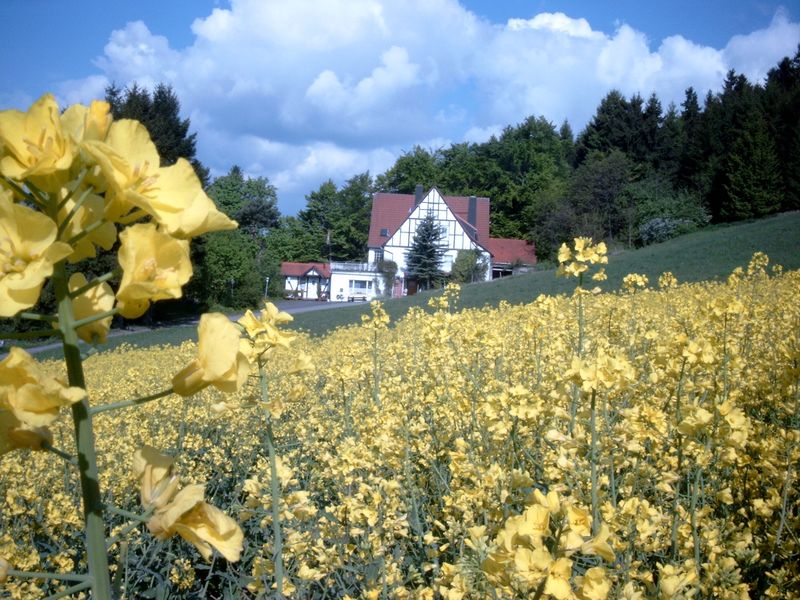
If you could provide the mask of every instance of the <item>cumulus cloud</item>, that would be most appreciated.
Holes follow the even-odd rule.
[[[767,28],[732,38],[724,49],[711,48],[677,35],[653,44],[643,32],[623,23],[611,34],[594,29],[586,19],[559,13],[543,13],[497,25],[481,19],[453,0],[292,0],[231,0],[230,8],[219,8],[192,23],[194,42],[179,51],[140,20],[112,33],[95,63],[99,73],[61,85],[60,96],[70,102],[98,96],[109,80],[125,86],[134,81],[149,87],[161,81],[173,85],[198,135],[199,156],[218,175],[237,163],[248,173],[268,176],[278,188],[282,211],[293,212],[302,206],[304,196],[329,177],[339,183],[368,168],[374,175],[388,168],[400,152],[427,141],[479,142],[530,115],[542,115],[557,125],[567,118],[577,133],[589,120],[602,97],[613,87],[626,94],[656,92],[664,104],[681,101],[689,84],[701,94],[719,87],[730,67],[757,81],[784,55],[793,55],[800,39],[800,25],[780,10]]]

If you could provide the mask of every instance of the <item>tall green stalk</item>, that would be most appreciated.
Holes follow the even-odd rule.
[[[282,557],[282,535],[280,523],[280,506],[281,496],[277,468],[277,462],[272,425],[272,416],[270,410],[265,408],[265,413],[268,455],[270,464],[271,482],[270,488],[273,536],[273,561],[276,586],[276,598],[283,598],[283,575],[284,571]],[[258,363],[261,396],[264,403],[268,402],[268,393],[267,378],[263,361],[260,357]]]
[[[92,580],[92,595],[97,600],[106,600],[112,598],[105,534],[104,507],[100,490],[96,456],[95,440],[88,398],[85,398],[71,406],[73,420],[83,505],[88,570]],[[64,262],[55,265],[52,279],[58,306],[58,323],[62,333],[64,358],[67,368],[69,385],[86,389],[84,374],[80,354],[73,310],[68,288]]]
[[[592,535],[596,536],[599,530],[599,490],[597,466],[597,458],[598,454],[597,449],[598,445],[596,423],[596,390],[592,390],[591,397],[591,411],[590,418],[591,440],[590,458],[591,474],[591,493],[592,515]]]

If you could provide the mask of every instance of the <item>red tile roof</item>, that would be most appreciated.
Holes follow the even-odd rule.
[[[524,240],[501,238],[490,238],[484,241],[483,245],[492,255],[493,263],[499,263],[510,264],[518,261],[529,265],[533,265],[537,262],[534,245]]]
[[[415,205],[415,196],[411,194],[375,193],[373,199],[371,218],[368,241],[368,246],[374,248],[383,246],[400,227],[407,218]],[[477,242],[482,245],[489,237],[489,199],[484,197],[478,197],[476,204],[476,226],[478,238]],[[469,196],[443,196],[445,202],[457,218],[461,221],[468,233],[472,233],[467,225],[467,217],[469,202]],[[388,235],[384,236],[379,235],[383,229],[387,230]]]
[[[281,276],[289,276],[300,277],[304,276],[313,269],[316,269],[324,278],[331,278],[330,263],[308,262],[304,263],[298,262],[281,262]]]

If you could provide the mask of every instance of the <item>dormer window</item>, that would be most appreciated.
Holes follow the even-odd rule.
[[[381,228],[380,232],[380,236],[383,237],[387,237],[389,236],[389,232],[388,228]]]

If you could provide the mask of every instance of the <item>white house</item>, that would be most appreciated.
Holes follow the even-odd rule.
[[[419,223],[429,214],[433,214],[439,225],[444,229],[442,271],[449,273],[460,250],[476,250],[491,266],[485,276],[487,280],[511,274],[517,265],[535,265],[536,257],[533,245],[523,240],[489,237],[490,202],[488,198],[472,196],[442,196],[435,187],[423,194],[422,186],[418,185],[415,194],[374,193],[368,241],[368,261],[364,263],[282,263],[281,272],[286,278],[286,293],[306,298],[320,298],[323,290],[330,300],[370,300],[381,295],[402,296],[416,289],[406,271],[406,256],[413,243]],[[385,292],[382,274],[377,270],[381,261],[392,261],[398,266],[395,283],[390,295]]]
[[[418,185],[414,195],[408,194],[378,193],[374,194],[368,242],[368,264],[376,265],[383,260],[392,261],[398,266],[397,278],[392,296],[398,296],[408,291],[408,282],[406,271],[406,256],[413,243],[417,226],[428,213],[433,214],[445,233],[443,241],[444,251],[442,270],[449,273],[459,250],[477,250],[491,265],[486,274],[486,280],[510,274],[516,265],[532,265],[537,262],[533,245],[522,240],[489,237],[490,203],[489,198],[472,196],[442,196],[435,187],[423,194],[422,186]]]

